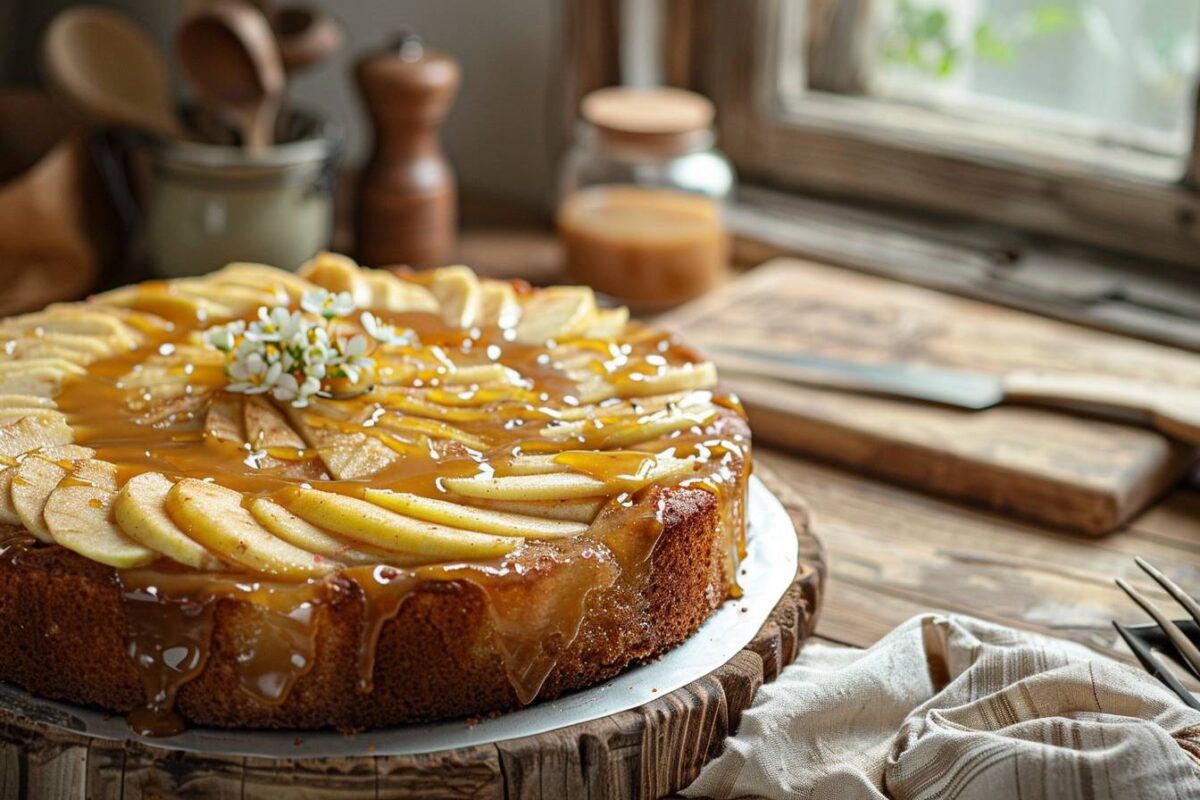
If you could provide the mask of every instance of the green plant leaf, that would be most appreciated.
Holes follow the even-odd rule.
[[[1075,10],[1066,6],[1054,4],[1037,6],[1029,12],[1032,25],[1032,34],[1036,36],[1048,35],[1075,26],[1078,21],[1078,16]]]
[[[983,20],[976,28],[973,35],[975,53],[980,59],[1002,64],[1010,63],[1015,55],[1015,50],[1011,43],[1004,40],[989,21]]]
[[[921,22],[920,29],[921,35],[926,38],[937,38],[947,30],[949,18],[945,10],[941,8],[934,8],[925,13],[924,17]]]

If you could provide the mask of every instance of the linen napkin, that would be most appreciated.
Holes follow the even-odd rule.
[[[764,686],[719,757],[707,765],[684,794],[689,797],[825,800],[1055,798],[1126,800],[1133,798],[1200,798],[1200,716],[1149,675],[1076,644],[1034,635],[963,616],[924,615],[908,620],[868,650],[812,645],[772,683]]]

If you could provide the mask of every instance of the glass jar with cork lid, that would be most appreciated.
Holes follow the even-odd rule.
[[[642,310],[667,308],[698,296],[721,282],[728,274],[729,240],[723,225],[723,208],[735,188],[735,176],[729,161],[714,147],[713,106],[705,97],[684,90],[669,88],[641,89],[618,87],[588,93],[581,105],[582,120],[576,142],[564,158],[560,171],[557,221],[567,276]]]

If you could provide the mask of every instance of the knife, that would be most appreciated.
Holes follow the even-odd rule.
[[[1016,370],[999,375],[948,368],[929,367],[900,363],[865,363],[814,355],[785,353],[712,344],[704,348],[721,371],[811,386],[936,403],[976,411],[1007,403],[1026,403],[1119,417],[1127,422],[1132,415],[1167,436],[1192,445],[1200,445],[1200,387],[1190,388],[1108,375],[1038,370]]]

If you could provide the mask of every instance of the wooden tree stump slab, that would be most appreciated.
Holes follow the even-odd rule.
[[[617,800],[660,797],[676,792],[692,781],[705,763],[718,753],[762,684],[775,678],[815,628],[826,572],[823,549],[812,529],[810,515],[801,497],[761,467],[756,473],[781,501],[794,523],[800,551],[796,577],[752,642],[716,671],[645,705],[601,719],[529,737],[482,746],[410,756],[313,759],[268,759],[197,755],[133,742],[109,742],[69,733],[0,709],[0,800],[143,800],[167,798],[350,800],[400,798],[473,798],[503,800]]]

